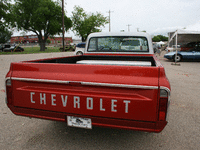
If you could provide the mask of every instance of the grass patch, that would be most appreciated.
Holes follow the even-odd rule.
[[[11,54],[26,54],[41,53],[47,53],[58,52],[62,52],[58,49],[61,47],[46,47],[48,48],[44,50],[46,51],[40,51],[40,47],[24,47],[23,46],[24,50],[23,52],[0,52],[0,55]]]

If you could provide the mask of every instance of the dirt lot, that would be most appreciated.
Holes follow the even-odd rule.
[[[181,66],[177,66],[171,65],[172,62],[163,58],[163,53],[158,57],[164,66],[172,87],[169,123],[161,133],[150,133],[135,131],[122,130],[105,128],[95,127],[91,130],[80,129],[76,128],[70,128],[66,126],[66,123],[57,122],[53,121],[22,117],[14,115],[6,106],[5,101],[4,79],[7,72],[8,72],[10,63],[18,61],[53,57],[71,55],[74,53],[66,53],[35,54],[19,55],[0,55],[0,150],[36,150],[43,149],[47,150],[86,149],[112,149],[116,150],[121,149],[132,149],[153,150],[157,149],[166,150],[179,150],[200,149],[200,101],[199,97],[200,85],[200,62],[180,62]]]

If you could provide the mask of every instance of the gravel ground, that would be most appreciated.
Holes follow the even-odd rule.
[[[9,55],[0,55],[0,150],[37,150],[41,149],[48,150],[55,150],[57,149],[62,150],[71,149],[75,150],[84,149],[111,149],[118,150],[122,149],[153,150],[157,149],[164,150],[195,150],[200,149],[200,102],[199,98],[200,84],[200,62],[181,62],[179,66],[171,65],[172,62],[165,59],[163,57],[164,52],[161,53],[161,56],[157,56],[165,68],[167,76],[170,81],[172,89],[171,98],[171,102],[169,119],[169,123],[161,133],[150,133],[134,131],[114,129],[95,127],[91,130],[80,129],[67,127],[66,123],[37,119],[33,118],[31,119],[24,117],[14,115],[6,106],[5,101],[4,79],[7,72],[8,72],[10,63],[18,61],[63,56],[71,55],[74,54],[65,52],[63,53],[33,54]]]

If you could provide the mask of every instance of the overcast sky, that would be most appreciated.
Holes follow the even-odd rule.
[[[109,15],[108,10],[112,11],[111,14],[111,31],[116,32],[121,30],[125,30],[125,32],[128,32],[128,24],[130,24],[130,32],[136,32],[138,27],[140,32],[144,30],[151,34],[165,34],[170,31],[175,31],[176,29],[180,29],[184,28],[194,30],[200,30],[200,0],[65,0],[65,11],[67,11],[67,16],[70,18],[75,5],[82,7],[87,13],[95,12],[99,12],[105,16]],[[109,32],[109,25],[107,24],[104,29],[102,27],[102,32]],[[66,36],[70,36],[74,37],[73,33],[69,32]]]

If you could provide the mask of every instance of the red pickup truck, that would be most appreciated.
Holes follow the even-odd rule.
[[[23,116],[40,118],[66,122],[70,126],[92,129],[93,126],[100,126],[114,128],[137,130],[151,132],[161,132],[167,124],[167,119],[168,109],[170,102],[170,85],[165,73],[164,68],[153,53],[151,37],[145,33],[132,33],[91,33],[88,37],[84,54],[80,56],[72,56],[29,61],[17,62],[11,63],[10,70],[6,76],[6,101],[7,105],[14,114]]]

